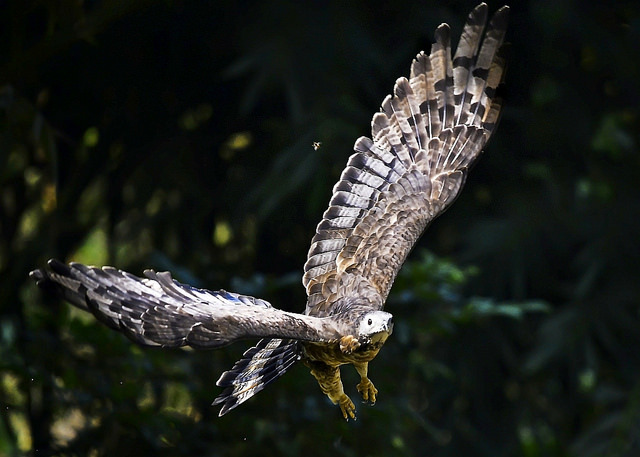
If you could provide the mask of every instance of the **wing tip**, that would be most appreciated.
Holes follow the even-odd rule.
[[[54,282],[51,277],[51,273],[66,277],[71,277],[71,267],[68,265],[54,258],[52,258],[47,261],[47,266],[42,268],[35,269],[29,272],[29,277],[35,281],[36,285],[42,288],[47,288],[53,285]]]
[[[488,14],[488,6],[486,3],[482,2],[473,9],[469,14],[467,18],[466,25],[474,26],[481,25],[485,25]]]
[[[510,12],[510,8],[508,5],[504,5],[495,12],[491,19],[490,24],[491,28],[503,31],[507,30],[506,29],[508,24],[508,20]]]
[[[43,270],[41,269],[36,269],[29,272],[29,277],[38,283],[38,281],[42,280],[45,278],[45,274]]]
[[[439,44],[446,48],[450,44],[451,34],[451,29],[448,23],[441,23],[436,29],[434,35],[435,41]]]

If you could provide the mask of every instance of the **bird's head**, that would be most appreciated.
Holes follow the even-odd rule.
[[[360,339],[365,339],[373,343],[376,343],[380,341],[384,342],[393,330],[393,317],[390,313],[382,311],[372,311],[364,314],[360,322],[358,330],[358,335]]]

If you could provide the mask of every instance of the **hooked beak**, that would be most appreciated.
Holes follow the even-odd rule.
[[[387,331],[390,336],[392,334],[394,325],[393,321],[393,317],[390,317],[386,325],[385,326],[385,331]]]

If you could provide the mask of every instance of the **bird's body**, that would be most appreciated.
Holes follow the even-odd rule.
[[[373,342],[369,342],[362,345],[352,351],[344,351],[345,345],[339,341],[328,343],[302,343],[303,348],[302,353],[304,357],[303,361],[312,363],[317,362],[323,363],[331,367],[336,367],[347,364],[361,364],[370,362],[378,353],[382,347],[390,333],[388,333],[385,337]],[[348,335],[345,339],[349,341]]]
[[[264,300],[224,291],[201,290],[175,281],[168,272],[158,273],[148,270],[143,279],[111,267],[100,268],[51,260],[48,269],[35,270],[31,274],[41,287],[53,289],[71,303],[93,313],[103,323],[122,332],[139,344],[172,347],[187,345],[198,348],[217,348],[241,339],[261,338],[217,383],[225,389],[213,404],[222,404],[221,415],[238,406],[288,370],[295,362],[302,361],[318,381],[322,391],[340,408],[345,419],[355,418],[355,406],[343,390],[339,366],[352,363],[362,379],[356,387],[365,401],[375,402],[377,391],[368,377],[368,363],[375,357],[393,330],[392,315],[382,310],[395,277],[418,238],[432,220],[446,210],[459,194],[470,166],[475,162],[496,125],[501,105],[494,93],[504,74],[503,40],[506,28],[507,6],[497,10],[483,39],[488,7],[482,3],[470,13],[455,55],[451,56],[450,33],[446,23],[438,27],[430,54],[420,53],[413,62],[410,77],[397,79],[393,95],[386,97],[372,121],[372,138],[357,139],[352,156],[334,189],[330,204],[315,232],[304,268],[303,283],[309,297],[303,314],[280,311]]]

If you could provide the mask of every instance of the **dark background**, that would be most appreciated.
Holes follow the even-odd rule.
[[[513,2],[508,38],[512,45],[502,121],[456,204],[426,232],[397,281],[387,307],[396,317],[396,331],[369,370],[380,393],[375,408],[358,404],[358,421],[346,423],[301,365],[247,403],[221,419],[210,403],[220,390],[214,383],[249,344],[208,352],[140,348],[65,303],[42,295],[26,275],[51,257],[117,266],[140,275],[144,268],[169,269],[182,282],[255,294],[286,310],[302,311],[306,297],[299,281],[309,242],[357,136],[370,135],[369,121],[398,76],[408,75],[411,59],[430,44],[437,24],[451,23],[455,43],[474,1],[276,1],[12,0],[0,2],[0,296],[0,455],[154,456],[319,455],[350,456],[640,456],[640,165],[639,142],[640,2],[558,0]],[[357,399],[355,370],[343,368],[346,392]]]

